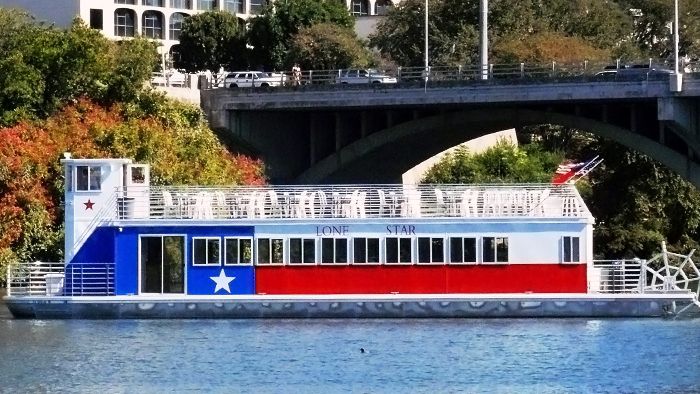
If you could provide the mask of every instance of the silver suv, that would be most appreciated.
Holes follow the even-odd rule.
[[[343,84],[352,84],[375,83],[397,83],[397,79],[375,69],[349,69],[347,70],[340,70],[339,75],[336,80],[336,83]]]
[[[224,86],[232,88],[241,87],[271,87],[282,86],[286,80],[286,76],[283,74],[277,74],[273,75],[269,73],[257,71],[241,71],[229,73],[224,82]]]

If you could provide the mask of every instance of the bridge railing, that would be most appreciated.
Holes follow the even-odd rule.
[[[673,68],[672,64],[665,60],[646,59],[625,64],[621,62],[592,62],[588,61],[566,62],[489,64],[486,68],[476,64],[449,66],[445,65],[409,67],[400,67],[384,71],[371,71],[365,82],[380,83],[384,86],[414,84],[435,84],[471,81],[480,81],[480,83],[519,83],[523,81],[535,82],[539,81],[548,82],[555,80],[578,78],[595,81],[661,80],[668,78],[668,74]],[[342,83],[343,68],[329,70],[303,70],[296,74],[292,71],[285,71],[272,74],[280,77],[280,86],[285,87],[310,86],[337,86],[346,89],[352,87]],[[694,73],[700,74],[700,61],[681,63],[681,70],[687,74],[687,78],[694,79]],[[396,78],[396,81],[376,81],[373,77],[380,75]],[[278,88],[267,87],[262,90],[273,90]],[[212,83],[211,88],[222,85]],[[355,82],[361,85],[362,77]]]

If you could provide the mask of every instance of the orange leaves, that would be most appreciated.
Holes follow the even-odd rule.
[[[128,110],[120,104],[105,108],[87,99],[80,99],[43,121],[25,122],[0,130],[0,249],[11,247],[16,256],[33,259],[33,251],[42,249],[36,246],[37,229],[48,237],[57,232],[63,219],[60,210],[60,202],[63,192],[63,173],[59,160],[63,152],[71,152],[74,157],[87,158],[124,157],[151,164],[152,184],[247,184],[258,185],[266,183],[262,161],[239,155],[235,156],[226,151],[205,123],[197,121],[199,110],[160,97],[156,99],[160,113],[149,113],[141,107],[141,116],[122,116]]]

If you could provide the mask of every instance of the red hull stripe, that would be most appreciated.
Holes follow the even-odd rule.
[[[586,264],[567,265],[555,264],[519,264],[515,265],[480,265],[466,266],[447,265],[435,266],[421,265],[399,266],[299,266],[255,267],[256,294],[387,294],[393,292],[408,294],[447,293],[585,293],[587,289]]]

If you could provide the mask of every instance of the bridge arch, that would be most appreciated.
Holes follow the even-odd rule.
[[[605,122],[571,114],[539,110],[511,108],[480,108],[440,114],[410,121],[379,131],[352,143],[314,164],[297,178],[298,183],[370,182],[389,183],[399,181],[403,173],[427,158],[465,141],[505,129],[540,124],[554,124],[588,131],[626,146],[656,159],[695,185],[700,188],[700,167],[687,155],[683,155],[662,144],[626,129]],[[678,138],[685,139],[683,133],[677,133]]]

